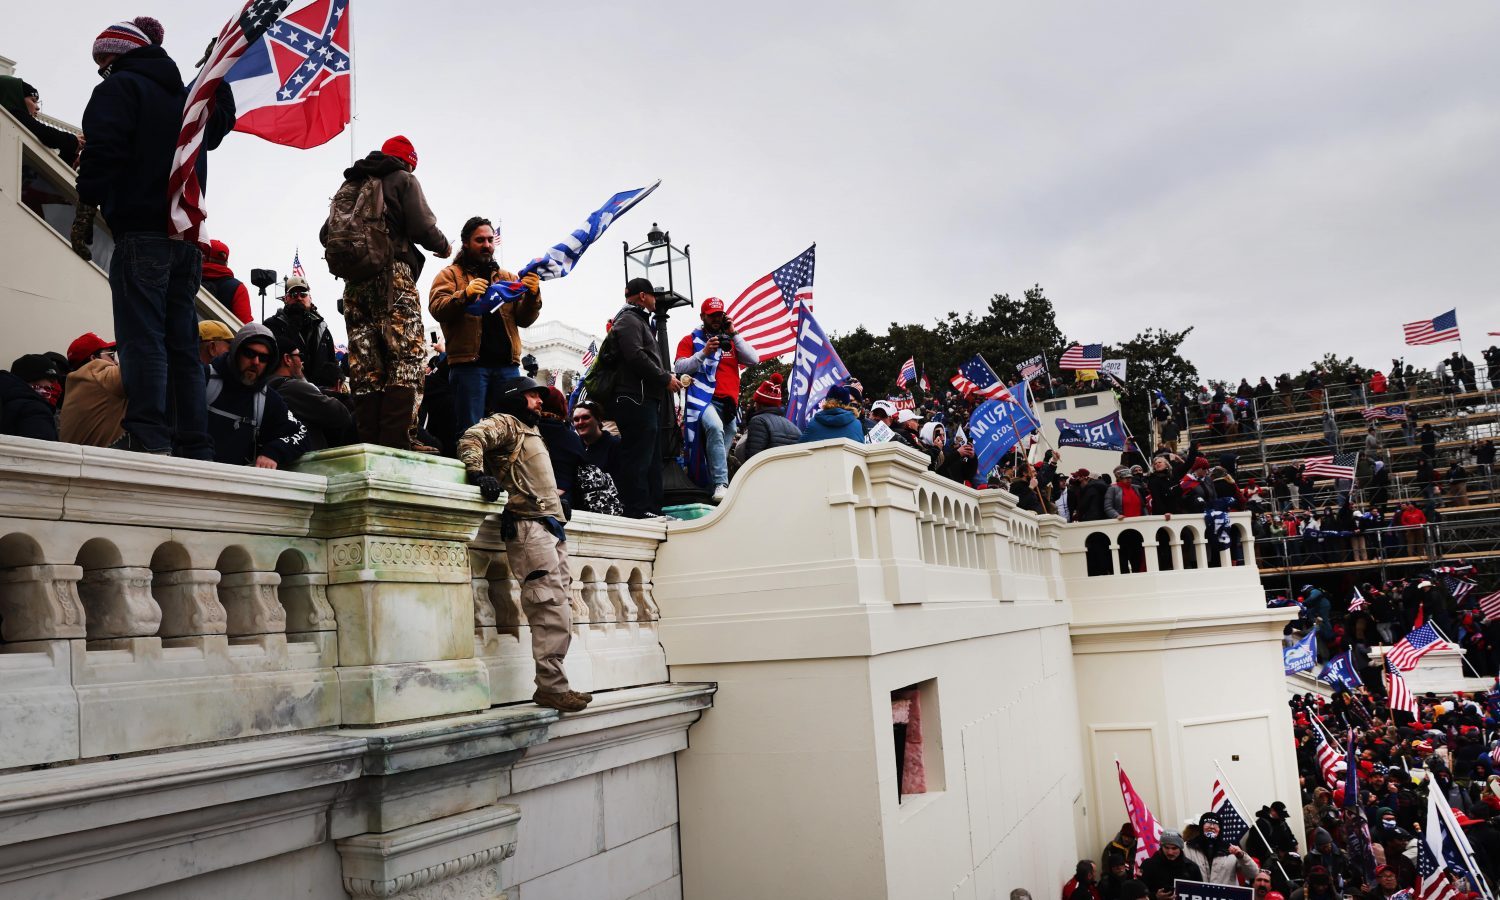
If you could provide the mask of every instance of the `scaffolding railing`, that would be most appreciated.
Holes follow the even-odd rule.
[[[1449,519],[1410,526],[1388,525],[1378,529],[1352,532],[1324,531],[1287,536],[1262,536],[1255,539],[1257,561],[1267,593],[1293,591],[1297,583],[1321,575],[1365,574],[1359,581],[1381,582],[1424,569],[1463,562],[1473,566],[1487,593],[1500,570],[1500,514],[1482,517]]]

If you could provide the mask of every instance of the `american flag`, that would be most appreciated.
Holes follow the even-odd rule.
[[[1456,315],[1456,308],[1429,320],[1421,320],[1403,325],[1405,345],[1424,345],[1461,340]]]
[[[1134,788],[1117,759],[1117,772],[1127,817],[1133,826],[1137,836],[1136,853],[1133,866],[1138,870],[1141,864],[1157,852],[1160,846],[1161,827]]]
[[[1479,598],[1478,603],[1478,607],[1482,612],[1485,621],[1500,619],[1500,591],[1498,591]]]
[[[1432,650],[1446,647],[1447,643],[1437,632],[1433,623],[1427,623],[1415,629],[1395,644],[1387,656],[1401,671],[1412,671],[1421,657]]]
[[[1094,344],[1086,345],[1074,344],[1066,350],[1059,360],[1059,368],[1065,370],[1097,370],[1103,365],[1103,349],[1102,344]]]
[[[582,355],[581,360],[581,366],[585,371],[589,369],[593,362],[597,353],[597,342],[592,341]]]
[[[1417,713],[1417,705],[1413,695],[1390,654],[1385,659],[1385,672],[1387,680],[1388,705],[1391,710],[1407,712],[1415,717]]]
[[[1368,421],[1382,419],[1396,421],[1404,421],[1406,417],[1406,407],[1402,405],[1369,407],[1362,410],[1363,417]]]
[[[294,252],[294,259],[291,270],[291,275],[295,277],[299,277],[306,278],[305,270],[300,261],[300,248]]]
[[[949,380],[966,398],[977,396],[985,400],[996,399],[1011,400],[1010,392],[980,354],[976,353],[974,356],[960,365],[957,374]]]
[[[1464,580],[1449,575],[1443,577],[1444,585],[1457,603],[1461,604],[1464,599],[1476,586],[1475,582]]]
[[[793,351],[796,347],[798,312],[802,306],[812,309],[815,256],[815,244],[793,260],[753,283],[728,305],[727,312],[736,330],[757,351],[762,361]]]
[[[917,381],[917,372],[915,364],[914,357],[907,360],[902,366],[897,378],[897,384],[898,388],[907,388],[908,385],[913,384]]]
[[[1456,900],[1460,895],[1449,876],[1449,872],[1456,876],[1471,877],[1467,861],[1460,849],[1460,841],[1467,846],[1467,840],[1460,829],[1452,828],[1458,835],[1451,834],[1448,821],[1439,805],[1447,802],[1439,791],[1429,791],[1426,819],[1422,834],[1417,838],[1418,900]]]
[[[1229,798],[1220,781],[1216,778],[1213,787],[1210,810],[1216,814],[1221,826],[1221,836],[1232,845],[1240,845],[1244,836],[1249,832],[1249,824]]]
[[[1354,479],[1359,452],[1352,452],[1328,456],[1310,457],[1304,461],[1303,474],[1304,478],[1317,478]]]
[[[1446,871],[1424,839],[1419,839],[1417,865],[1420,882],[1416,896],[1417,900],[1457,900],[1461,896],[1454,886]]]
[[[1337,785],[1337,765],[1345,761],[1345,754],[1339,750],[1319,719],[1315,715],[1312,720],[1315,746],[1315,755],[1326,785],[1331,789]]]
[[[1348,608],[1349,612],[1354,612],[1364,610],[1369,607],[1369,603],[1356,586],[1353,590],[1353,596],[1350,601]]]
[[[222,28],[208,58],[190,87],[169,179],[169,228],[171,237],[202,244],[208,242],[201,225],[206,217],[196,166],[214,103],[214,94],[226,75],[249,47],[260,40],[268,28],[279,19],[291,0],[248,0],[237,15]]]

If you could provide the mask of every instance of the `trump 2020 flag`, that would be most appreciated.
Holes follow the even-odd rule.
[[[258,136],[274,143],[304,149],[319,146],[341,133],[350,120],[353,61],[348,0],[311,0],[286,11],[257,41],[249,45],[225,77],[233,92],[237,118],[234,130]]]
[[[833,385],[844,382],[850,375],[838,354],[810,311],[804,306],[799,309],[797,340],[790,377],[789,399],[786,417],[800,429],[806,427]]]
[[[1117,772],[1124,805],[1128,819],[1134,828],[1137,838],[1136,853],[1133,866],[1138,870],[1141,863],[1156,853],[1160,847],[1161,827],[1138,793],[1134,789],[1122,766],[1117,760]]]
[[[1054,423],[1058,431],[1058,447],[1083,447],[1102,450],[1121,451],[1125,449],[1126,434],[1119,412],[1112,412],[1107,416],[1087,422],[1079,423],[1062,418],[1055,418]]]
[[[1011,395],[1009,400],[988,400],[975,409],[969,419],[969,438],[975,450],[979,477],[983,479],[997,466],[1001,458],[1026,435],[1036,430],[1037,422],[1025,400]]]
[[[1332,659],[1325,665],[1318,678],[1326,683],[1337,686],[1341,686],[1351,691],[1363,684],[1355,668],[1352,658],[1352,648]]]
[[[504,303],[513,302],[526,294],[526,288],[518,279],[534,272],[543,281],[564,277],[569,274],[581,256],[604,232],[611,224],[652,193],[662,183],[659,179],[648,187],[617,193],[591,214],[583,225],[567,238],[550,248],[546,254],[529,262],[518,271],[516,281],[494,283],[484,295],[465,307],[468,313],[475,315],[496,312]]]
[[[1295,673],[1312,669],[1316,664],[1316,631],[1310,631],[1306,637],[1284,650],[1284,666],[1286,675],[1290,675]]]

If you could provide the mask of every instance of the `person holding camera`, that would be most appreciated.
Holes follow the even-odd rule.
[[[498,238],[489,220],[475,215],[465,222],[461,231],[461,247],[453,262],[435,276],[429,291],[429,310],[441,327],[447,350],[448,376],[453,395],[457,435],[462,435],[486,414],[486,398],[492,387],[506,380],[521,377],[522,345],[518,329],[534,324],[542,307],[538,278],[533,274],[521,280],[529,291],[517,301],[503,304],[495,312],[477,316],[469,313],[466,306],[484,295],[495,281],[516,281],[514,274],[500,269],[493,256]]]
[[[759,353],[733,328],[722,299],[711,297],[704,301],[700,310],[702,326],[683,336],[678,344],[673,373],[712,380],[712,398],[695,422],[686,425],[699,429],[697,437],[705,448],[709,480],[712,486],[712,502],[719,503],[725,495],[729,479],[727,450],[734,440],[740,394],[740,370],[760,361]]]

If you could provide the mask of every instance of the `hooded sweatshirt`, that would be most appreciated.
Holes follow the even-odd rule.
[[[851,410],[841,407],[825,407],[817,412],[802,431],[799,442],[803,443],[843,437],[861,444],[864,440],[864,433],[858,419]]]
[[[302,423],[293,416],[279,393],[266,389],[275,371],[276,343],[271,331],[260,323],[250,323],[239,330],[227,351],[210,362],[209,396],[213,393],[215,380],[219,383],[218,394],[208,406],[209,433],[215,446],[215,461],[236,465],[251,465],[262,454],[274,460],[279,468],[286,468],[297,460],[306,449],[307,432]],[[245,386],[240,382],[236,360],[241,347],[249,341],[269,347],[273,359],[253,386]],[[255,420],[256,396],[264,397],[259,424]]]

